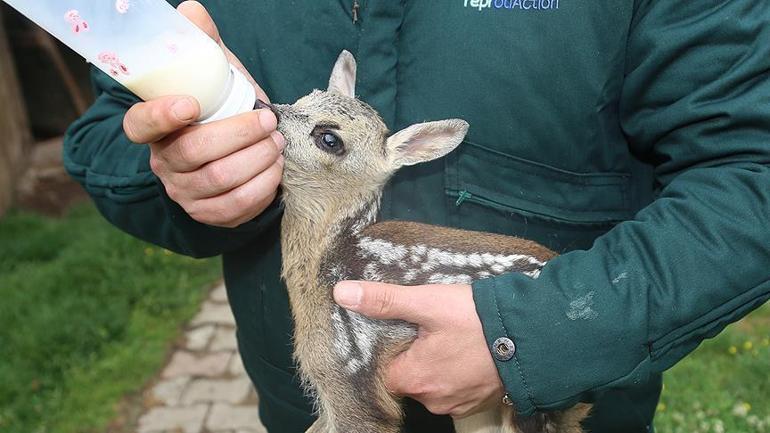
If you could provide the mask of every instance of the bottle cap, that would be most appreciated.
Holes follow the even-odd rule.
[[[215,112],[200,119],[197,123],[203,124],[223,119],[249,111],[253,110],[256,102],[256,94],[253,86],[239,70],[230,64],[230,78],[228,81],[228,89],[224,92],[225,96],[220,106]]]

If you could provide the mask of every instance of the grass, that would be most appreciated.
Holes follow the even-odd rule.
[[[13,212],[0,221],[0,433],[60,433],[101,431],[114,416],[117,405],[125,394],[139,390],[160,368],[181,325],[194,314],[208,287],[221,273],[218,260],[195,260],[175,255],[131,238],[106,223],[90,204],[74,208],[64,219],[53,219],[21,212]]]
[[[770,304],[766,304],[741,321],[730,326],[714,339],[706,341],[692,354],[678,364],[664,375],[664,389],[656,418],[656,430],[661,433],[770,433]]]

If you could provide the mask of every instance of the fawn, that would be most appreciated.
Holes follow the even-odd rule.
[[[356,62],[351,54],[343,50],[334,67],[327,91],[314,91],[291,105],[270,105],[279,117],[278,129],[286,138],[284,175],[282,180],[284,213],[280,228],[283,256],[282,275],[286,282],[295,324],[295,355],[306,389],[315,396],[319,418],[307,431],[314,433],[398,433],[403,420],[400,399],[386,391],[382,374],[384,366],[417,337],[415,326],[405,322],[373,320],[337,306],[332,299],[332,288],[340,280],[357,279],[412,285],[435,283],[466,283],[507,272],[522,272],[535,277],[554,253],[534,242],[502,235],[464,231],[409,222],[376,222],[381,192],[387,180],[400,167],[436,159],[452,151],[462,141],[469,127],[466,121],[455,119],[417,124],[391,135],[375,110],[355,98]],[[457,433],[581,432],[580,423],[589,410],[584,404],[564,412],[544,413],[525,419],[517,419],[512,408],[501,403],[497,409],[454,421]]]

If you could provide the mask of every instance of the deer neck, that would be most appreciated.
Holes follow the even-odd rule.
[[[282,275],[286,283],[292,303],[299,302],[298,296],[304,299],[331,299],[329,288],[322,283],[320,271],[323,259],[329,255],[331,249],[341,244],[340,239],[357,236],[363,229],[375,222],[379,210],[381,193],[376,191],[365,193],[352,194],[329,205],[322,206],[318,203],[307,202],[301,203],[294,202],[290,196],[285,198],[285,209],[281,225],[282,259]]]

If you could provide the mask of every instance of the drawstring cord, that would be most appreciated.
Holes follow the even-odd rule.
[[[360,5],[358,1],[359,0],[353,0],[352,9],[352,19],[354,24],[358,23],[359,15]]]

